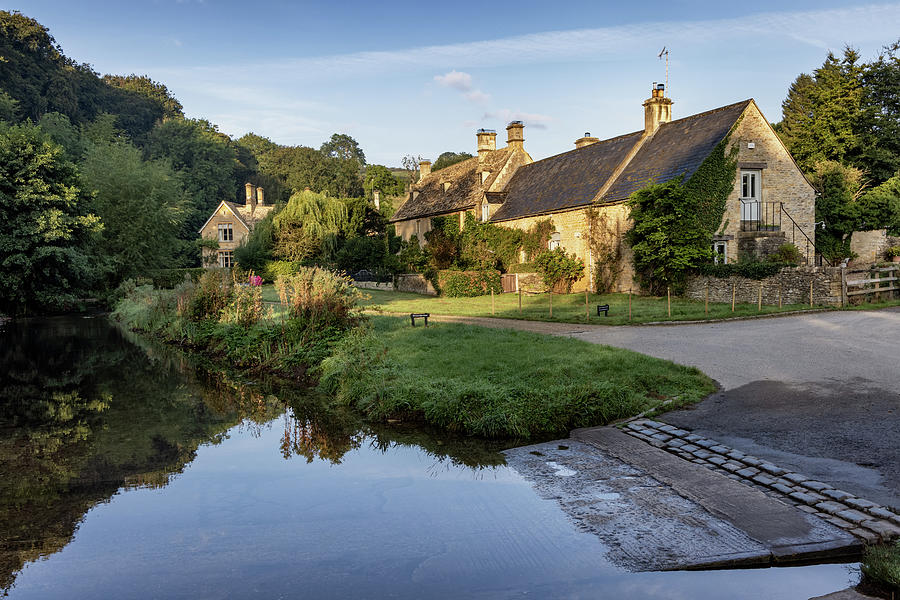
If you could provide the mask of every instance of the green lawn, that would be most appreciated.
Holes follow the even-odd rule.
[[[523,295],[521,313],[519,309],[519,296],[515,294],[501,294],[494,297],[494,309],[492,314],[491,297],[459,298],[432,297],[409,293],[378,290],[362,290],[369,298],[361,303],[373,309],[399,313],[426,312],[433,314],[486,317],[493,316],[505,318],[576,323],[584,323],[586,319],[584,294],[553,295],[553,318],[550,317],[550,297],[546,294],[530,296]],[[755,304],[738,304],[732,312],[730,303],[709,303],[709,314],[705,313],[704,302],[672,297],[671,318],[667,312],[667,298],[633,295],[631,301],[632,323],[641,323],[671,320],[676,321],[712,319],[747,316],[808,309],[808,305],[763,306],[760,312]],[[591,323],[599,324],[618,325],[629,323],[628,310],[629,294],[590,294],[588,304]],[[596,317],[597,304],[610,304],[609,317]]]
[[[571,428],[599,425],[647,411],[673,398],[672,408],[700,400],[715,389],[711,380],[696,369],[624,350],[571,339],[512,330],[500,330],[453,323],[435,323],[427,327],[410,327],[407,319],[373,315],[370,328],[338,344],[332,357],[322,363],[320,386],[340,401],[360,410],[373,420],[425,421],[442,428],[485,437],[530,438],[566,434]]]

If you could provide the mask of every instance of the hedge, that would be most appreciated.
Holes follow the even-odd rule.
[[[720,278],[728,278],[734,276],[744,277],[750,279],[760,280],[778,274],[783,268],[788,267],[797,266],[791,263],[769,262],[749,262],[745,263],[717,264],[703,264],[698,266],[696,270],[698,274]]]
[[[188,275],[195,283],[207,269],[202,268],[189,268],[163,269],[153,270],[146,273],[145,277],[151,280],[152,284],[155,288],[161,288],[172,289],[184,281]]]
[[[472,297],[490,294],[491,292],[502,293],[501,279],[499,271],[493,270],[471,271],[441,270],[438,274],[438,283],[442,294],[448,297]]]
[[[538,271],[537,267],[532,263],[521,263],[512,265],[508,268],[507,272],[512,273],[537,273]]]

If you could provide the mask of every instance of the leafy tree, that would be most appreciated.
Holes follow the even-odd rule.
[[[355,139],[349,135],[334,133],[330,139],[322,144],[320,151],[324,156],[338,159],[344,161],[355,161],[359,169],[366,166],[366,161],[364,153]]]
[[[824,221],[825,228],[816,232],[817,247],[828,260],[839,260],[850,256],[850,236],[859,224],[857,201],[863,194],[865,186],[864,176],[860,169],[843,165],[836,161],[823,161],[814,164],[811,183],[821,192],[816,202],[815,215],[817,221]]]
[[[72,304],[88,290],[96,276],[96,263],[87,251],[91,236],[101,229],[100,218],[86,212],[86,199],[80,190],[75,166],[64,157],[62,148],[50,141],[38,127],[28,124],[0,128],[0,220],[4,225],[0,232],[0,311],[15,313],[61,309]]]
[[[0,121],[7,121],[12,122],[17,120],[20,112],[19,107],[19,102],[4,91],[0,89]]]
[[[268,138],[250,132],[235,140],[238,145],[248,149],[258,160],[267,153],[279,148],[279,145],[273,142]]]
[[[237,163],[235,150],[230,139],[218,131],[216,126],[204,120],[169,119],[162,123],[151,132],[149,141],[148,154],[151,159],[167,159],[178,176],[191,201],[181,234],[183,239],[195,239],[197,231],[222,200],[234,200],[238,185],[234,177]]]
[[[262,220],[257,222],[250,234],[234,252],[235,260],[243,270],[252,270],[258,273],[262,273],[267,262],[273,259],[273,254],[275,243],[274,210]]]
[[[894,176],[900,169],[900,55],[900,40],[885,47],[877,59],[866,65],[862,76],[863,94],[859,128],[862,148],[862,154],[856,166],[864,167],[871,178],[876,182],[882,182]]]
[[[132,74],[127,76],[115,75],[104,75],[102,80],[110,86],[138,93],[158,103],[163,108],[163,118],[184,117],[182,105],[169,91],[164,84],[157,82],[146,76]]]
[[[823,160],[856,161],[862,153],[859,125],[862,113],[863,83],[864,66],[859,62],[859,54],[848,46],[840,59],[830,52],[823,65],[814,71],[813,76],[801,74],[792,85],[782,106],[784,115],[780,130],[783,141],[804,170],[811,171],[816,162]]]
[[[432,166],[432,171],[436,171],[471,158],[473,158],[473,155],[467,152],[460,152],[456,153],[447,151],[441,154]]]
[[[347,219],[347,208],[345,202],[309,191],[302,191],[292,195],[285,208],[274,217],[275,237],[275,254],[288,260],[299,261],[318,255],[328,259],[332,257],[337,249],[338,237],[344,229]]]
[[[380,165],[369,165],[366,169],[363,187],[365,192],[366,197],[371,198],[373,190],[380,190],[382,197],[399,196],[404,195],[406,188],[405,183],[391,172],[387,167]]]
[[[319,151],[309,147],[297,146],[295,147],[279,147],[266,153],[259,158],[261,172],[276,178],[288,189],[298,193],[308,188],[312,191],[325,192],[332,196],[345,197],[363,196],[362,184],[357,164],[354,160],[347,160],[325,156]]]
[[[185,217],[187,199],[178,179],[167,162],[158,160],[144,161],[139,150],[125,140],[90,144],[83,161],[81,178],[82,188],[93,192],[92,210],[103,220],[104,228],[98,243],[98,254],[110,259],[114,268],[110,287],[114,287],[124,278],[141,274],[150,269],[177,267],[177,256],[184,251],[184,241],[178,239],[178,234]]]
[[[64,148],[67,158],[75,162],[80,160],[85,150],[85,138],[81,130],[72,124],[70,120],[66,115],[56,112],[50,112],[43,115],[38,122],[39,127],[57,144]]]
[[[900,235],[900,173],[890,178],[880,185],[873,188],[864,194],[860,200],[858,212],[858,230],[864,230],[885,227],[890,235]]]
[[[406,174],[407,183],[411,185],[417,183],[419,176],[419,164],[424,160],[423,157],[416,155],[405,155],[402,159],[402,168],[405,170]]]

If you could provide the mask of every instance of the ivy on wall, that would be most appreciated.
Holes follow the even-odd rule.
[[[628,202],[634,227],[625,235],[633,250],[635,273],[642,288],[651,293],[662,294],[669,286],[676,292],[681,291],[687,273],[710,260],[712,236],[720,225],[725,214],[727,198],[733,190],[737,169],[737,146],[729,145],[730,131],[686,182],[682,176],[661,184],[652,184],[634,193]]]

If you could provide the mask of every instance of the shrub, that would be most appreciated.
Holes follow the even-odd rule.
[[[518,263],[510,266],[507,272],[512,273],[534,273],[538,272],[537,267],[532,263]]]
[[[768,262],[799,264],[803,259],[802,255],[797,247],[792,243],[786,243],[781,245],[780,245],[776,252],[773,253],[768,256]]]
[[[728,278],[734,276],[744,277],[750,279],[760,280],[776,275],[785,267],[794,266],[786,263],[764,262],[738,262],[740,263],[720,264],[702,264],[697,266],[696,272],[701,275],[710,276],[720,278]]]
[[[288,306],[291,317],[300,319],[305,322],[345,328],[352,326],[361,320],[361,316],[354,312],[355,304],[363,295],[352,285],[352,279],[318,267],[300,267],[295,274],[278,278],[276,284],[282,303]]]
[[[438,280],[442,294],[448,297],[472,297],[490,294],[491,292],[502,293],[500,273],[494,270],[466,271],[445,270],[438,272]]]
[[[265,281],[274,282],[280,277],[290,276],[298,271],[300,267],[300,263],[289,261],[268,261],[264,263],[261,274]]]
[[[885,253],[887,258],[891,258],[900,256],[900,246],[892,246],[887,249]]]
[[[204,268],[178,268],[176,269],[163,269],[153,270],[146,273],[146,277],[151,280],[154,287],[170,289],[174,288],[188,279],[196,283],[207,270]]]
[[[573,254],[568,256],[560,246],[555,249],[542,252],[535,258],[534,263],[543,278],[545,284],[551,289],[558,285],[563,285],[567,292],[575,281],[584,275],[584,262]]]
[[[263,315],[262,291],[260,286],[244,285],[238,285],[233,288],[230,301],[221,312],[221,322],[234,324],[246,329],[257,323]]]
[[[188,317],[191,321],[196,322],[211,320],[218,320],[222,312],[231,300],[232,288],[232,281],[230,272],[222,269],[209,269],[201,276],[191,296],[187,309]]]

